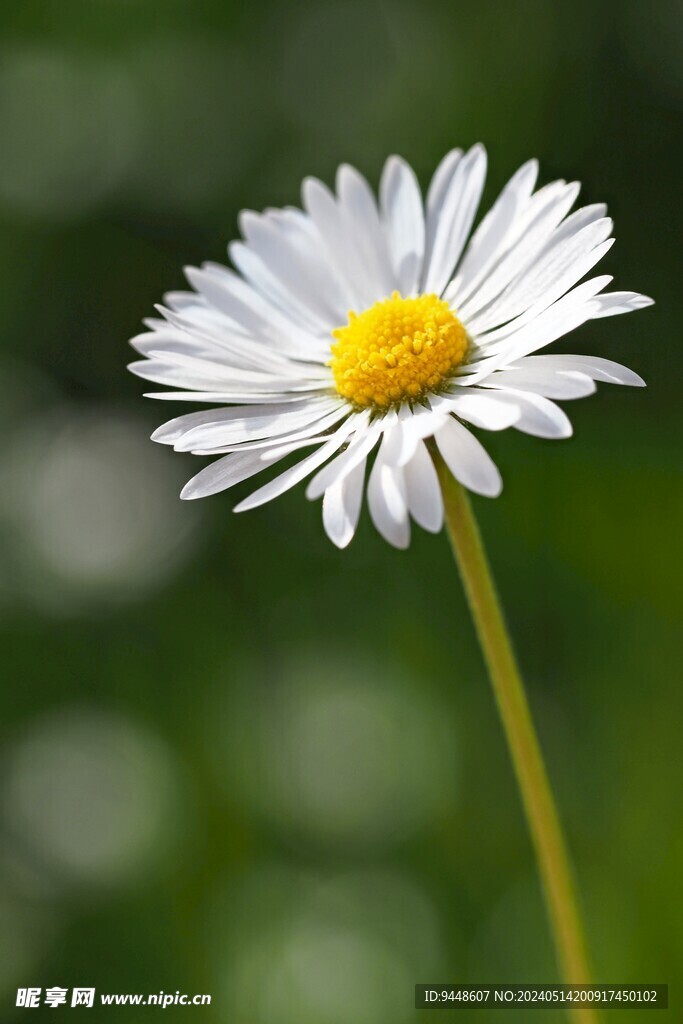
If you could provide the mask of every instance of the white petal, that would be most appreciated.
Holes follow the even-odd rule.
[[[276,367],[290,366],[279,352],[273,351],[269,354],[264,346],[257,342],[253,345],[243,338],[238,341],[236,335],[219,343],[199,336],[190,330],[179,330],[167,325],[167,331],[151,331],[137,336],[129,342],[136,351],[148,358],[159,357],[162,361],[165,354],[183,355],[216,362],[222,365],[251,370],[272,371]]]
[[[337,547],[344,548],[350,543],[355,533],[360,515],[362,501],[366,460],[362,460],[350,473],[327,489],[323,497],[323,522],[326,533]]]
[[[382,294],[378,294],[377,281],[368,277],[367,268],[360,260],[357,243],[347,211],[338,204],[334,196],[323,183],[314,178],[306,178],[302,187],[303,202],[324,242],[328,258],[345,281],[349,297],[346,312],[350,306],[357,311],[372,305]],[[331,326],[346,322],[345,316]]]
[[[204,358],[196,353],[190,354],[160,350],[150,350],[146,360],[132,364],[133,371],[143,377],[142,369],[147,365],[155,363],[174,369],[187,371],[187,376],[198,377],[206,377],[216,385],[224,381],[230,383],[237,381],[251,385],[264,383],[269,386],[281,376],[280,372],[273,372],[233,366],[208,358]],[[289,380],[294,376],[290,371]],[[302,372],[300,379],[304,377]]]
[[[196,403],[206,402],[224,404],[240,403],[245,405],[251,404],[295,402],[301,400],[302,395],[298,393],[273,391],[272,393],[264,392],[246,392],[242,390],[226,391],[204,391],[199,389],[188,391],[169,391],[145,393],[143,397],[169,401],[184,401]]]
[[[343,163],[337,173],[337,188],[340,210],[347,220],[349,234],[356,254],[356,258],[376,299],[389,294],[399,285],[389,255],[386,234],[381,224],[375,197],[366,179],[353,167]]]
[[[315,335],[325,333],[339,321],[337,317],[325,318],[315,312],[306,302],[306,297],[291,292],[260,256],[251,248],[242,242],[231,242],[228,248],[231,260],[245,278],[254,288],[265,296],[296,322],[301,324],[307,331]]]
[[[201,301],[193,306],[188,306],[180,313],[160,305],[156,306],[168,323],[164,332],[155,330],[154,335],[159,341],[157,350],[164,351],[170,325],[175,334],[179,332],[192,342],[192,354],[209,358],[219,363],[240,368],[260,369],[266,372],[281,372],[283,367],[301,367],[294,359],[304,360],[303,365],[315,374],[321,372],[320,343],[314,340],[302,330],[298,333],[296,327],[291,329],[286,350],[280,345],[276,335],[264,333],[262,340],[249,334],[244,326],[235,322],[214,308],[207,305],[207,300],[199,296]],[[154,346],[147,346],[145,354],[149,355],[155,351]],[[174,346],[172,351],[183,351],[178,346]]]
[[[169,352],[166,359],[150,358],[128,364],[128,370],[138,377],[155,383],[173,387],[177,387],[207,392],[211,387],[215,388],[227,383],[221,370],[217,368],[215,373],[191,373],[189,369],[171,364],[171,354]],[[248,382],[238,381],[241,391],[248,391],[254,386],[254,382]],[[262,386],[253,389],[261,392],[267,389]],[[285,390],[278,385],[273,390]]]
[[[274,210],[261,215],[245,210],[240,216],[240,226],[248,241],[248,245],[261,259],[290,295],[307,308],[309,317],[315,315],[318,324],[323,328],[336,322],[346,309],[347,296],[326,256],[324,247],[317,233],[301,214],[295,215],[285,210]]]
[[[230,454],[215,461],[203,469],[186,484],[181,493],[180,497],[185,500],[191,500],[208,496],[229,488],[264,470],[265,466],[259,457],[259,453],[248,452]]]
[[[288,353],[298,355],[310,353],[310,358],[321,360],[324,348],[320,338],[305,332],[299,322],[272,304],[237,274],[216,264],[204,264],[201,269],[189,267],[184,270],[192,286],[234,322],[259,339],[267,340],[270,346]]]
[[[607,208],[604,203],[597,203],[588,205],[580,208],[569,215],[555,228],[546,246],[554,245],[577,232],[587,225],[606,216]]]
[[[594,380],[617,384],[641,387],[645,386],[645,382],[637,373],[622,365],[607,359],[594,356],[551,354],[552,355],[532,356],[528,357],[519,365],[525,367],[529,366],[534,369],[544,373],[553,372],[577,372]]]
[[[229,367],[199,359],[195,359],[175,353],[155,353],[147,359],[129,364],[128,369],[137,376],[164,385],[207,392],[211,389],[221,389],[221,393],[229,394],[230,384],[240,393],[253,394],[272,393],[329,391],[330,381],[270,375]]]
[[[443,502],[438,478],[435,467],[424,443],[420,440],[412,457],[403,468],[407,506],[411,516],[425,530],[435,533],[439,532],[443,524]]]
[[[497,431],[506,429],[513,425],[518,417],[516,410],[508,404],[498,402],[495,396],[484,392],[463,393],[464,389],[460,389],[462,393],[442,398],[442,404],[435,408],[445,408],[477,427],[493,431]]]
[[[607,293],[594,300],[592,318],[599,318],[616,315],[647,307],[653,304],[654,300],[647,296],[632,292],[619,292]]]
[[[399,290],[403,296],[413,295],[417,289],[422,269],[425,241],[425,223],[420,188],[412,168],[401,157],[393,156],[386,161],[380,184],[380,198],[382,215],[389,242],[389,248]]]
[[[499,495],[502,488],[502,482],[499,471],[481,444],[462,424],[451,418],[435,435],[436,442],[440,452],[450,471],[459,482],[469,489],[484,496],[495,497]]]
[[[402,426],[403,421],[409,413],[409,407],[406,403],[398,412],[392,408],[384,415],[383,443],[384,459],[389,465],[397,465],[404,443],[404,432]]]
[[[308,421],[303,428],[275,436],[252,440],[246,440],[233,444],[224,444],[207,448],[192,447],[192,455],[211,455],[224,454],[234,451],[264,449],[262,457],[266,461],[302,447],[323,443],[327,440],[329,428],[335,425],[350,414],[350,408],[344,404],[321,418]]]
[[[431,251],[436,227],[455,172],[463,156],[463,151],[457,148],[450,151],[440,162],[433,175],[428,189],[426,201],[426,235],[427,251]]]
[[[234,353],[223,350],[217,359],[213,351],[206,356],[200,351],[194,351],[189,354],[178,351],[165,351],[162,347],[158,349],[150,349],[147,354],[148,360],[155,359],[173,366],[186,368],[194,373],[206,374],[217,380],[227,376],[231,384],[235,381],[254,383],[275,381],[280,379],[297,380],[301,383],[310,382],[314,384],[333,384],[333,378],[329,367],[315,363],[292,360],[280,354],[274,353],[268,356],[263,365],[238,365],[234,358]],[[248,338],[237,338],[233,340],[244,351],[259,348],[263,351],[264,346]],[[158,333],[153,333],[156,339],[162,336]]]
[[[301,448],[314,444],[323,445],[333,438],[326,429],[327,425],[323,419],[316,426],[316,432],[312,435],[302,431],[300,435],[300,441],[295,434],[290,438],[277,439],[264,449],[262,456],[263,461],[277,460],[281,455],[288,454]],[[369,421],[369,412],[366,410],[360,413],[351,413],[348,406],[344,413],[347,417],[347,422],[351,420],[351,431],[344,434],[345,440],[348,433],[362,436]],[[343,431],[346,424],[342,424],[336,429]]]
[[[240,410],[239,408],[229,410],[236,414],[229,418],[220,418],[220,410],[216,410],[216,418],[212,421],[194,426],[175,442],[175,450],[180,451],[217,448],[246,442],[278,437],[311,426],[310,434],[315,431],[317,423],[329,414],[336,411],[341,417],[345,403],[325,400],[317,405],[312,403],[290,411],[286,408],[274,415],[267,412],[256,416],[252,415],[252,408]]]
[[[130,339],[129,343],[136,351],[145,356],[151,351],[162,349],[169,352],[175,352],[190,354],[196,351],[199,343],[190,335],[164,324],[167,330],[163,331],[158,329],[142,333]]]
[[[466,380],[471,384],[484,379],[495,369],[501,368],[551,343],[561,336],[573,330],[594,316],[596,295],[611,279],[609,276],[602,276],[583,283],[565,295],[532,321],[522,327],[510,336],[490,358],[485,357],[488,350],[484,350],[484,359],[479,363],[471,364],[472,375],[454,379]]]
[[[542,260],[538,260],[519,277],[515,278],[498,300],[479,317],[468,323],[469,332],[483,348],[508,336],[525,323],[536,317],[564,294],[588,273],[606,254],[614,243],[614,239],[605,239],[613,224],[607,218],[593,223],[552,250]],[[507,321],[511,321],[496,330],[489,330],[492,326]]]
[[[383,458],[386,464],[392,466],[405,466],[414,453],[420,439],[430,436],[450,412],[436,412],[429,407],[420,405],[414,406],[405,403],[398,409],[398,416],[391,410],[385,417],[385,425],[383,451]]]
[[[253,493],[234,508],[234,512],[240,512],[255,508],[279,496],[297,484],[317,468],[339,449],[356,427],[361,419],[360,415],[355,417],[351,415],[319,449]]]
[[[362,461],[366,458],[377,442],[384,428],[384,423],[381,419],[375,421],[363,431],[359,430],[344,452],[334,458],[311,480],[307,488],[306,495],[311,501],[320,497],[329,486],[342,479]]]
[[[460,308],[459,315],[463,322],[472,322],[491,303],[501,294],[508,284],[536,259],[552,232],[564,217],[577,197],[579,189],[578,183],[554,182],[536,192],[528,203],[524,214],[513,227],[506,250],[495,267],[482,284]]]
[[[232,365],[234,356],[250,359],[257,355],[260,361],[265,361],[265,368],[272,367],[275,372],[281,367],[297,367],[315,376],[325,370],[319,363],[324,339],[319,340],[299,329],[292,328],[288,337],[276,335],[266,325],[264,329],[265,337],[261,339],[249,333],[243,325],[232,322],[229,318],[212,307],[206,306],[187,307],[181,314],[159,304],[157,308],[174,328],[189,335],[203,345],[208,345],[222,356],[223,360]],[[330,337],[326,333],[325,340],[327,354]]]
[[[558,369],[526,366],[527,359],[545,357],[527,357],[511,368],[494,373],[483,382],[485,388],[509,388],[529,392],[553,399],[566,400],[582,398],[594,393],[596,389],[594,382],[588,375],[576,371],[562,372]]]
[[[179,416],[167,422],[155,430],[150,439],[165,444],[173,444],[190,431],[206,424],[220,422],[230,422],[239,418],[249,419],[262,417],[267,414],[276,417],[289,412],[300,412],[305,409],[316,409],[318,405],[317,401],[306,401],[302,403],[300,399],[295,403],[259,405],[204,410]]]
[[[501,401],[508,401],[518,407],[521,415],[514,425],[516,430],[538,437],[550,439],[563,439],[571,436],[572,432],[571,422],[561,408],[548,399],[532,393],[506,389],[498,393]]]
[[[475,145],[458,164],[441,203],[433,232],[433,239],[425,255],[422,291],[440,295],[446,286],[460,257],[470,231],[482,193],[486,174],[486,153],[482,145]]]
[[[170,308],[181,313],[186,309],[196,305],[199,298],[196,293],[178,290],[165,292],[163,295],[163,303]],[[150,318],[144,321],[150,328],[154,329],[154,321]],[[163,321],[156,321],[157,325],[163,326]]]
[[[377,530],[390,544],[401,549],[407,548],[410,541],[410,523],[406,504],[405,489],[402,469],[389,466],[384,462],[380,448],[370,475],[367,496],[370,515]]]
[[[384,460],[388,465],[399,466],[404,466],[413,455],[420,440],[433,435],[450,413],[448,409],[429,408],[419,405],[412,407],[406,404],[399,411],[399,422],[397,427],[387,439],[384,450]]]
[[[332,379],[326,364],[329,358],[329,337],[318,341],[301,329],[292,327],[288,338],[281,345],[277,336],[265,328],[260,339],[245,333],[241,325],[234,325],[224,314],[215,313],[215,322],[196,318],[190,310],[181,315],[159,306],[171,326],[166,332],[154,331],[149,337],[157,339],[157,345],[147,345],[145,353],[148,357],[169,352],[202,358],[222,366],[259,372],[272,376],[300,376],[315,379]],[[185,338],[190,344],[183,347],[177,344],[168,347],[167,340],[174,335]]]
[[[276,308],[268,304],[266,298],[252,288],[237,274],[227,268],[220,268],[215,264],[208,264],[200,268],[189,266],[184,267],[185,276],[192,287],[212,305],[237,324],[243,324],[247,332],[260,334],[266,325],[282,328],[286,325],[291,332],[296,323]],[[176,311],[181,312],[187,303],[177,303],[177,294],[173,305],[181,307]]]
[[[497,257],[504,249],[506,240],[520,210],[528,200],[534,186],[538,172],[538,161],[530,160],[519,169],[506,185],[493,205],[475,232],[467,248],[457,274],[447,289],[444,297],[456,307],[468,298],[473,289],[485,275]]]

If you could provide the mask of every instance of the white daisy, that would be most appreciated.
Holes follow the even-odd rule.
[[[534,191],[538,162],[529,161],[511,178],[468,242],[485,181],[487,153],[477,144],[466,153],[453,149],[436,168],[424,205],[414,172],[400,157],[390,156],[382,173],[378,204],[366,180],[348,164],[338,169],[336,195],[313,177],[303,181],[303,211],[293,208],[241,213],[242,240],[228,246],[235,271],[213,263],[185,271],[194,291],[168,293],[159,319],[145,321],[150,330],[130,342],[145,358],[129,366],[138,376],[180,389],[149,395],[159,399],[204,402],[214,407],[170,420],[152,435],[154,440],[197,455],[221,455],[186,484],[181,497],[194,499],[222,491],[252,477],[300,449],[314,449],[235,506],[237,512],[261,506],[310,476],[306,496],[323,499],[323,522],[330,539],[341,548],[350,543],[359,520],[368,459],[377,447],[367,485],[368,510],[378,531],[397,548],[409,545],[411,518],[428,531],[439,531],[443,518],[442,496],[426,441],[431,438],[456,480],[481,495],[498,496],[502,485],[498,469],[467,425],[486,430],[516,429],[544,438],[569,437],[571,423],[555,402],[590,395],[597,381],[642,386],[641,377],[617,363],[592,356],[534,354],[589,319],[616,315],[651,304],[650,298],[631,292],[604,292],[612,278],[602,275],[577,285],[611,247],[612,223],[599,203],[570,212],[580,185],[559,180]]]

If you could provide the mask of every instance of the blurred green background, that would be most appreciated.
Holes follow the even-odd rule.
[[[596,398],[570,406],[576,438],[547,443],[512,432],[485,438],[507,481],[499,501],[475,500],[518,650],[579,875],[598,980],[671,983],[673,1005],[681,960],[681,605],[680,283],[683,7],[674,0],[564,3],[414,0],[242,4],[225,0],[26,0],[3,9],[0,51],[0,423],[0,625],[3,659],[0,819],[0,995],[4,1019],[14,1019],[17,986],[96,986],[99,992],[211,992],[213,1006],[165,1013],[233,1024],[400,1024],[412,1021],[416,981],[552,981],[556,973],[529,842],[494,706],[445,538],[416,532],[409,553],[390,550],[365,520],[348,552],[334,550],[301,488],[245,517],[232,517],[233,494],[186,505],[176,494],[201,463],[149,443],[150,430],[177,410],[141,399],[142,383],[126,373],[127,343],[164,291],[183,287],[182,265],[223,259],[240,208],[295,203],[306,173],[331,181],[337,163],[351,161],[376,184],[385,155],[397,151],[413,163],[423,184],[448,148],[482,140],[490,152],[485,206],[522,161],[538,155],[543,179],[579,177],[583,202],[608,201],[619,242],[604,265],[617,284],[655,296],[654,310],[589,324],[557,349],[598,353],[633,366],[650,384],[644,393],[602,385]],[[154,1011],[111,1010],[135,1021]],[[487,1022],[486,1012],[451,1016]]]

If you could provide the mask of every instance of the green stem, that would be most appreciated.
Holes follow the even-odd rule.
[[[444,500],[446,525],[464,585],[506,735],[536,855],[559,964],[565,983],[575,985],[592,983],[575,886],[562,830],[526,697],[524,687],[512,648],[482,541],[466,491],[453,477],[440,456],[434,453]],[[576,1009],[576,1016],[586,1024],[599,1021],[595,1008]]]

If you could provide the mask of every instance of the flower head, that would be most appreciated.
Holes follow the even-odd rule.
[[[242,239],[228,247],[234,270],[210,263],[185,271],[194,291],[167,294],[160,315],[131,343],[145,358],[129,368],[139,376],[180,390],[152,394],[155,398],[208,403],[212,408],[171,419],[154,433],[152,439],[198,455],[219,456],[184,487],[182,498],[198,498],[230,488],[301,450],[302,456],[238,504],[235,511],[258,507],[309,477],[308,498],[323,498],[323,521],[329,537],[341,548],[352,540],[360,514],[368,459],[375,453],[366,488],[370,515],[380,533],[397,548],[409,545],[411,518],[430,532],[441,529],[444,510],[436,473],[426,443],[431,438],[454,476],[467,488],[487,496],[499,495],[502,484],[497,468],[469,427],[498,431],[510,427],[544,438],[569,437],[572,425],[555,401],[589,396],[599,381],[639,386],[644,382],[632,371],[604,358],[536,353],[589,319],[611,316],[651,304],[650,298],[631,292],[605,292],[610,276],[598,276],[579,284],[612,245],[612,223],[599,203],[570,212],[580,186],[558,180],[535,191],[537,161],[526,162],[513,176],[470,237],[486,175],[486,151],[477,144],[466,153],[453,149],[437,167],[424,203],[414,172],[400,157],[390,157],[383,170],[378,204],[365,178],[346,164],[338,170],[336,195],[315,179],[304,180],[303,211],[293,208],[241,213]]]

